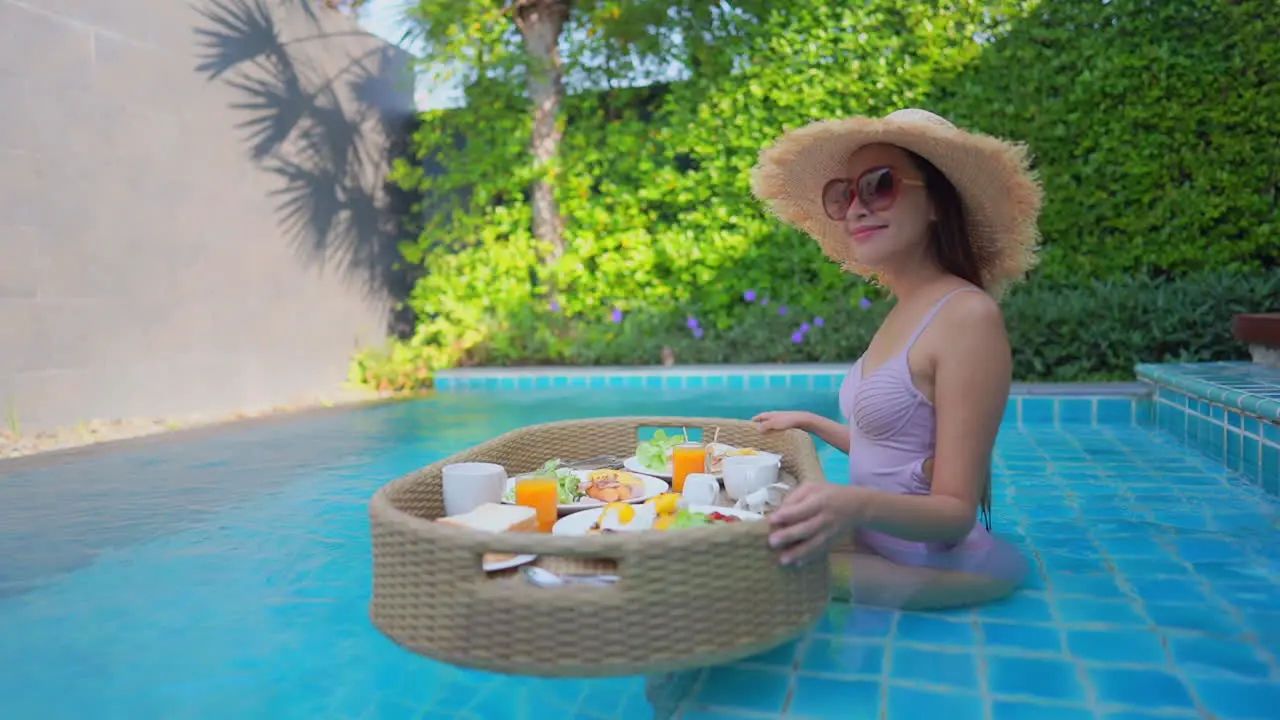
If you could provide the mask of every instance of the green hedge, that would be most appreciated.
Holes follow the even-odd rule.
[[[1089,281],[1075,285],[1041,283],[1011,295],[1003,305],[1013,353],[1015,379],[1022,381],[1076,381],[1133,380],[1133,365],[1145,362],[1197,362],[1248,358],[1248,350],[1231,336],[1232,315],[1245,312],[1280,312],[1280,270],[1243,275],[1229,270],[1197,274],[1174,279],[1127,278]],[[740,297],[726,329],[706,327],[697,313],[648,310],[624,315],[620,321],[570,317],[532,306],[513,315],[466,355],[464,363],[493,365],[558,364],[605,365],[657,364],[664,348],[670,348],[679,364],[722,363],[824,362],[850,363],[861,355],[892,303],[881,299],[830,303],[820,307],[790,307],[757,294],[751,302]],[[414,386],[414,377],[396,378],[399,368],[366,355],[367,373],[388,380],[388,387]]]
[[[458,111],[426,113],[414,140],[419,161],[399,163],[392,179],[423,196],[428,220],[418,237],[402,246],[405,259],[423,271],[408,302],[420,323],[390,362],[366,355],[355,366],[356,379],[374,383],[403,374],[419,376],[458,362],[656,362],[662,328],[696,316],[706,335],[735,339],[677,347],[680,360],[848,359],[865,339],[860,301],[877,293],[824,259],[813,242],[768,217],[748,192],[748,172],[760,148],[783,130],[825,117],[884,113],[903,106],[929,107],[975,129],[1028,140],[1049,194],[1042,223],[1046,258],[1037,276],[1007,300],[1016,336],[1024,307],[1052,307],[1051,297],[1080,298],[1058,287],[1080,277],[1112,280],[1129,289],[1128,278],[1175,277],[1207,267],[1255,273],[1275,264],[1280,251],[1276,200],[1280,94],[1266,91],[1280,71],[1280,13],[1263,13],[1258,4],[1192,0],[1164,3],[1133,0],[875,0],[844,4],[781,0],[747,33],[715,39],[722,56],[706,59],[692,79],[663,89],[572,96],[567,104],[567,127],[556,177],[568,248],[560,262],[548,267],[530,231],[527,105],[518,86],[491,80],[469,92],[477,101]],[[1034,356],[1019,363],[1020,379],[1110,376],[1128,372],[1112,355],[1133,356],[1127,349],[1102,349],[1102,358],[1071,358],[1023,345]],[[847,336],[840,342],[791,347],[788,319],[751,311],[740,299],[746,289],[827,320]],[[551,286],[558,288],[558,313],[549,312]],[[629,318],[617,327],[608,320],[615,309]],[[1024,335],[1026,343],[1050,342],[1050,335]],[[634,340],[596,343],[619,332]],[[1066,353],[1094,346],[1062,344]],[[584,350],[566,350],[581,338]]]

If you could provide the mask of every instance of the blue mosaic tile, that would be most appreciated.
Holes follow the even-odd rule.
[[[983,720],[985,713],[983,700],[977,695],[961,694],[950,691],[936,691],[911,687],[891,686],[888,695],[887,720],[918,720],[922,718],[940,717],[945,716],[954,720]],[[845,717],[841,713],[825,717]]]
[[[1127,398],[1098,398],[1096,408],[1096,421],[1098,425],[1119,425],[1128,424],[1133,420],[1134,401]]]
[[[1085,708],[1043,704],[1008,700],[998,700],[992,704],[992,720],[1094,720],[1093,712]]]
[[[996,602],[979,608],[978,615],[985,619],[1030,622],[1050,623],[1054,621],[1053,612],[1047,600],[1041,595],[1023,592],[1014,595],[1008,599]]]
[[[988,661],[988,681],[991,692],[997,696],[1019,696],[1072,704],[1084,704],[1087,700],[1087,692],[1079,676],[1075,663],[1060,659],[1051,659],[1008,657],[990,657]]]
[[[1085,398],[1062,398],[1058,401],[1058,422],[1065,424],[1092,424],[1094,420],[1094,409],[1093,400]]]
[[[1100,600],[1091,598],[1061,597],[1056,599],[1055,604],[1062,621],[1068,625],[1100,625],[1112,627],[1125,626],[1145,626],[1149,624],[1135,602],[1123,600]]]
[[[902,615],[899,619],[895,637],[896,642],[908,642],[934,646],[948,646],[971,647],[977,644],[977,636],[972,621],[947,619],[930,614],[920,614],[912,613]]]
[[[1202,678],[1191,680],[1193,687],[1207,710],[1219,718],[1264,720],[1275,717],[1274,712],[1280,705],[1280,683],[1271,682],[1265,683],[1226,679],[1212,679]]]
[[[885,645],[881,643],[847,641],[830,638],[815,637],[811,642],[800,662],[800,670],[807,672],[834,675],[871,675],[879,677],[884,667]]]
[[[699,704],[766,713],[782,713],[790,681],[787,673],[735,667],[716,667],[710,669],[696,699]]]
[[[744,664],[763,665],[778,669],[791,670],[796,663],[798,651],[798,641],[791,641],[765,652],[749,658],[743,661]]]
[[[1242,642],[1216,638],[1194,637],[1171,637],[1169,641],[1170,651],[1175,661],[1188,676],[1232,676],[1262,680],[1268,679],[1272,669],[1262,658],[1255,646]]]
[[[1020,422],[1027,425],[1050,424],[1055,423],[1056,415],[1056,399],[1041,397],[1022,397],[1020,401]]]
[[[1100,667],[1094,666],[1086,670],[1096,690],[1098,699],[1104,705],[1121,705],[1157,709],[1176,709],[1195,710],[1195,705],[1187,688],[1179,678],[1161,669],[1133,669]]]
[[[898,645],[894,647],[890,671],[891,680],[905,683],[952,687],[962,689],[971,689],[978,684],[978,664],[976,656],[970,652],[954,652],[940,648],[917,648]]]
[[[869,608],[855,608],[846,604],[841,603],[832,605],[815,629],[815,634],[848,638],[871,639],[887,639],[892,629],[896,618],[895,613]]]
[[[1060,655],[1063,650],[1062,632],[1054,626],[990,621],[983,621],[981,626],[983,638],[983,647],[990,653],[1010,652]]]
[[[851,720],[880,720],[880,680],[868,681],[841,680],[800,675],[796,679],[794,694],[788,708],[788,717],[821,719],[828,718],[847,718]]]
[[[749,715],[741,714],[730,711],[710,709],[695,708],[684,711],[680,716],[680,720],[759,720],[759,715]],[[652,711],[645,720],[653,717]]]
[[[1103,630],[1071,629],[1067,631],[1066,641],[1068,652],[1073,656],[1085,661],[1161,666],[1167,659],[1162,636],[1151,630],[1110,629]]]

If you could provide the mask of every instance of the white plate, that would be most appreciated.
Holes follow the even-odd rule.
[[[624,460],[624,468],[635,473],[645,473],[659,477],[670,478],[673,476],[673,467],[670,461],[665,469],[658,471],[647,468],[640,464],[638,457],[634,455]],[[780,455],[765,451],[758,451],[757,455],[761,457],[767,457],[779,462],[782,459]],[[719,478],[723,476],[722,471],[717,471],[712,474]]]
[[[484,563],[481,568],[486,572],[493,572],[517,567],[528,563],[536,559],[537,555],[527,554],[522,554],[503,561]]]
[[[571,536],[579,536],[586,535],[589,528],[596,523],[604,508],[596,508],[567,515],[559,519],[552,529],[552,535]],[[764,517],[757,513],[732,508],[703,505],[692,505],[688,508],[694,512],[708,513],[717,512],[738,517],[743,520],[760,520]]]
[[[669,490],[669,484],[665,481],[651,475],[635,471],[628,469],[643,482],[643,490],[641,496],[622,501],[629,503],[639,503],[666,492]],[[577,503],[556,505],[559,511],[577,511],[586,508],[601,507],[607,503],[593,498],[585,497]],[[513,499],[509,499],[509,495],[514,492],[515,483],[526,475],[508,479],[502,502],[508,504],[515,504]],[[583,470],[573,471],[584,482],[591,471]]]

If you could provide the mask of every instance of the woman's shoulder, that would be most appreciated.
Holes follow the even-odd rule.
[[[1006,331],[1003,313],[997,301],[988,294],[975,286],[965,286],[960,288],[964,292],[957,292],[939,309],[937,322],[932,323],[936,338],[944,345],[951,345],[958,341],[973,342],[1006,341]]]

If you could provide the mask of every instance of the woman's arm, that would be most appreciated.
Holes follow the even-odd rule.
[[[816,435],[825,442],[848,455],[850,446],[850,431],[847,425],[813,413],[808,413],[809,417],[802,428]]]
[[[929,495],[900,495],[852,486],[842,496],[852,524],[912,541],[960,542],[972,529],[988,478],[992,452],[1011,386],[1012,359],[1000,308],[989,298],[975,294],[955,301],[954,316],[944,319],[951,331],[944,339],[945,353],[940,353],[936,366],[934,396],[937,433],[932,475],[932,489]]]
[[[802,411],[774,411],[760,414],[752,418],[762,432],[799,428],[812,433],[845,454],[849,454],[850,438],[848,426],[838,422],[810,412]]]

